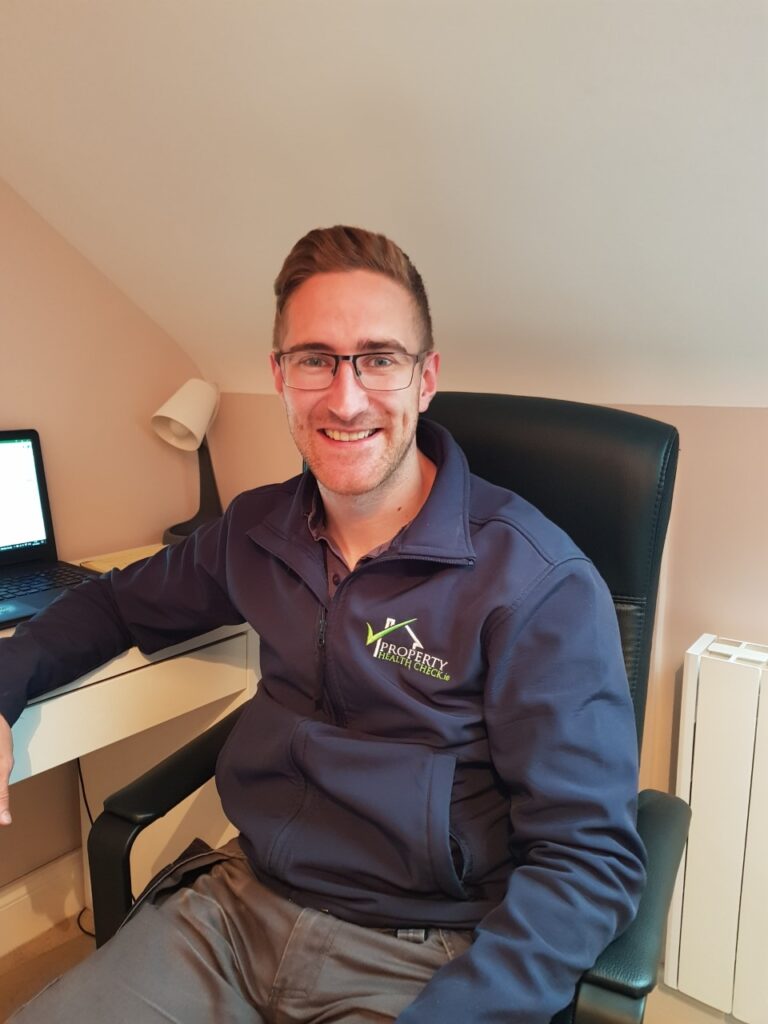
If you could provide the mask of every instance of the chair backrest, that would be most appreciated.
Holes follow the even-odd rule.
[[[625,663],[634,705],[639,745],[642,738],[652,637],[662,551],[668,525],[678,453],[678,431],[672,426],[649,418],[601,406],[550,399],[506,395],[445,392],[436,394],[426,415],[445,426],[464,450],[473,473],[522,495],[567,532],[598,569],[613,595],[620,629]]]

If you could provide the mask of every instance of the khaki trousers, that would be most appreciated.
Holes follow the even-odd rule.
[[[71,1022],[75,1024],[142,1024],[148,1022],[187,1024],[313,1024],[383,1022],[394,1020],[442,965],[469,947],[473,933],[430,928],[424,941],[415,942],[388,931],[355,926],[325,913],[301,907],[273,893],[256,880],[236,840],[217,852],[221,859],[187,885],[148,900],[106,945],[45,989],[11,1019],[16,1024]]]

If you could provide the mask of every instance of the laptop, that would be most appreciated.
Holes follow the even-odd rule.
[[[38,432],[31,430],[0,430],[0,629],[12,626],[31,617],[46,607],[63,591],[98,574],[58,560]]]

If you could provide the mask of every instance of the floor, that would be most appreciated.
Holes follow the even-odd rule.
[[[659,984],[648,997],[643,1024],[730,1024],[740,1024],[736,1019],[680,994]]]
[[[53,929],[38,939],[0,959],[0,1021],[5,1022],[10,1015],[46,984],[87,956],[94,948],[93,939],[84,935],[73,918]],[[659,985],[649,997],[643,1024],[722,1024],[734,1020]],[[90,921],[83,919],[84,927],[91,928]]]

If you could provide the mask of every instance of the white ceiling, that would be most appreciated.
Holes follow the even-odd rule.
[[[601,401],[764,406],[768,348],[768,0],[316,0],[0,0],[0,174],[55,228],[177,340],[206,374],[229,391],[270,391],[265,361],[272,316],[271,283],[290,244],[313,225],[357,222],[390,234],[411,254],[430,288],[447,387],[528,391]]]

